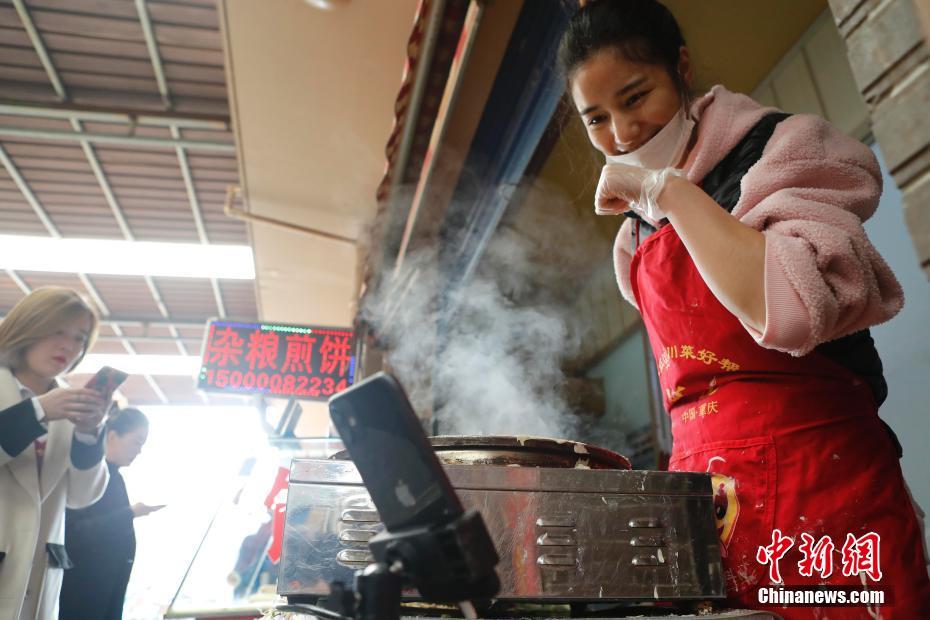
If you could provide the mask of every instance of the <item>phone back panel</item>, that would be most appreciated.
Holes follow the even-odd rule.
[[[331,418],[360,474],[387,529],[392,530],[448,521],[464,513],[463,508],[423,429],[402,388],[392,376],[379,373],[332,397],[329,402]]]

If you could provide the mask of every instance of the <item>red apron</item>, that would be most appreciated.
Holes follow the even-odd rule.
[[[893,443],[881,423],[870,388],[853,373],[816,352],[800,358],[759,346],[707,287],[672,225],[667,225],[649,237],[635,253],[631,266],[631,283],[654,351],[666,410],[670,413],[674,445],[669,470],[712,472],[718,530],[721,536],[727,591],[735,606],[774,610],[786,618],[930,618],[930,590],[919,525],[907,493]],[[893,587],[894,604],[868,610],[862,607],[820,608],[759,604],[758,588],[771,585],[770,564],[760,563],[759,547],[771,546],[775,529],[795,542],[778,563],[785,587],[828,584]],[[823,564],[808,577],[800,572],[802,532],[819,541],[827,535],[833,543],[833,568],[828,578]],[[869,573],[843,574],[843,548],[852,534],[846,557],[868,560],[868,533],[880,535],[877,566]]]

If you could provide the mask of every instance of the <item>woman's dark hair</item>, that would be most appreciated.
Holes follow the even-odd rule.
[[[641,62],[663,66],[672,78],[686,100],[689,94],[687,85],[678,70],[680,51],[685,42],[678,24],[671,12],[663,5],[654,0],[591,0],[572,17],[561,40],[558,52],[558,66],[568,80],[580,66],[599,51],[612,48],[632,62]]]
[[[120,436],[126,435],[127,433],[132,432],[141,427],[148,427],[149,422],[146,416],[139,410],[135,408],[125,408],[120,410],[114,415],[110,417],[106,424],[107,431],[114,431]]]

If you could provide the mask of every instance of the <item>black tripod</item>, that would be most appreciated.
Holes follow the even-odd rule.
[[[307,606],[302,610],[335,620],[397,620],[400,615],[400,602],[404,587],[413,585],[424,600],[434,602],[455,602],[492,598],[501,587],[494,569],[499,559],[483,520],[477,511],[464,509],[433,449],[400,384],[390,375],[379,373],[330,398],[329,405],[332,420],[357,468],[386,529],[368,542],[376,563],[355,574],[354,591],[334,583],[329,597],[316,606]]]
[[[330,583],[330,595],[315,605],[302,604],[278,606],[279,611],[301,611],[332,620],[396,620],[400,619],[401,597],[405,586],[415,586],[423,600],[434,602],[456,602],[492,598],[501,587],[493,567],[500,561],[479,512],[471,510],[445,523],[383,532],[374,537],[368,544],[377,562],[355,573],[354,589],[349,589],[341,582]]]

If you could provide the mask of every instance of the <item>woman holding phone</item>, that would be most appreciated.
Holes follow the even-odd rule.
[[[121,619],[125,596],[135,556],[136,542],[133,520],[159,510],[162,506],[149,506],[142,503],[130,504],[125,483],[119,469],[130,465],[140,453],[148,438],[149,422],[142,412],[134,408],[125,408],[108,420],[105,427],[106,441],[105,454],[110,476],[106,491],[99,501],[84,509],[67,511],[66,526],[66,549],[75,566],[65,573],[60,602],[60,619],[108,620]]]
[[[87,388],[59,388],[55,379],[73,369],[83,358],[97,333],[97,317],[88,304],[73,290],[57,287],[38,288],[14,306],[0,324],[0,503],[0,620],[53,619],[58,617],[58,599],[63,570],[71,567],[64,545],[65,508],[89,506],[103,494],[109,476],[103,460],[103,437],[100,431],[106,405],[98,393]]]
[[[787,114],[717,85],[701,97],[692,91],[694,63],[674,15],[656,0],[593,0],[573,17],[561,42],[560,59],[572,100],[591,143],[606,159],[594,198],[597,214],[627,214],[614,245],[615,271],[621,293],[640,311],[653,351],[674,441],[669,470],[711,473],[729,604],[773,610],[785,618],[930,618],[930,588],[920,523],[901,472],[897,440],[877,414],[887,392],[881,362],[868,329],[893,317],[904,303],[900,285],[865,233],[862,223],[876,211],[881,189],[880,167],[870,149],[814,115]],[[851,607],[786,607],[762,599],[763,590],[779,585],[894,589],[894,599],[874,609]],[[821,562],[816,572],[807,554]]]

